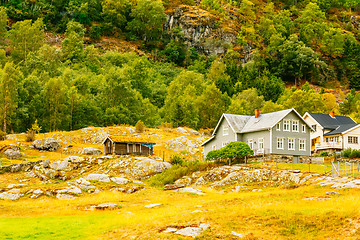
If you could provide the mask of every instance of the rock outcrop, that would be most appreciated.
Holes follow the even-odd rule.
[[[45,139],[41,139],[35,140],[32,144],[32,146],[36,149],[44,151],[56,151],[59,147],[60,149],[61,145],[58,141],[53,138],[47,138]]]
[[[88,147],[84,148],[81,152],[81,154],[88,155],[100,155],[102,153],[101,150],[91,147]]]
[[[9,159],[19,159],[22,155],[22,154],[19,150],[7,149],[6,151],[5,149],[4,155]]]

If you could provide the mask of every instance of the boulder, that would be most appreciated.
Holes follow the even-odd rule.
[[[41,139],[35,140],[32,144],[33,147],[39,150],[46,151],[56,151],[59,147],[60,149],[61,145],[58,141],[53,138],[47,138],[45,139]]]
[[[175,234],[184,235],[182,236],[196,237],[202,234],[204,230],[202,228],[198,227],[187,227],[182,229],[181,229],[175,232]]]
[[[83,151],[82,149],[81,154],[88,155],[100,155],[102,153],[101,150],[91,147],[85,147],[87,148],[83,148]]]
[[[196,189],[189,187],[185,187],[187,188],[183,188],[176,190],[179,192],[187,193],[191,193],[199,195],[205,195],[205,193],[204,193],[198,189]]]
[[[29,197],[33,199],[34,199],[38,198],[44,194],[44,193],[41,189],[37,189],[33,191],[31,196]]]
[[[108,182],[110,182],[110,180],[109,175],[105,174],[90,174],[84,178],[87,179],[85,180],[92,181]]]
[[[76,187],[68,187],[64,189],[62,189],[57,191],[58,194],[63,194],[65,193],[77,195],[78,194],[82,194],[82,192],[80,188]]]
[[[73,200],[77,198],[72,195],[68,194],[66,194],[59,193],[56,195],[56,199],[57,198],[60,200]]]
[[[131,181],[125,178],[119,177],[113,177],[109,179],[111,180],[111,181],[116,183],[118,184],[122,184],[120,185],[126,184],[130,182]]]
[[[20,189],[12,189],[10,190],[9,191],[0,193],[0,199],[1,199],[18,200],[19,198],[23,196],[24,195],[20,193]]]
[[[105,203],[101,204],[94,206],[95,209],[102,210],[109,209],[113,209],[118,207],[118,205],[114,203]]]
[[[154,207],[162,205],[161,203],[157,203],[153,204],[145,205],[146,208],[154,208]]]
[[[7,158],[10,159],[19,159],[22,155],[22,154],[19,150],[7,149],[4,153]]]
[[[188,131],[185,129],[181,127],[178,127],[177,130],[178,132],[184,134],[189,135]]]
[[[158,161],[147,157],[136,157],[134,163],[134,165],[129,168],[126,169],[125,172],[135,178],[142,178],[147,177],[160,173],[166,169],[171,167],[171,164],[167,162]]]
[[[235,232],[236,231],[232,231],[230,234],[237,237],[242,238],[244,237],[244,234]]]

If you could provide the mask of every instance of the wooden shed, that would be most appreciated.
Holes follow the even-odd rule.
[[[106,155],[110,154],[123,155],[140,155],[144,156],[153,155],[153,146],[156,144],[147,139],[137,137],[115,136],[109,136],[103,141],[104,147],[104,154]]]

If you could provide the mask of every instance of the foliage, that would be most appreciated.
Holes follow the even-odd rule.
[[[231,142],[224,147],[220,149],[211,151],[207,154],[206,159],[207,160],[229,159],[235,160],[235,161],[254,154],[247,143],[238,141],[234,141],[236,142]]]
[[[146,127],[144,123],[142,123],[144,122],[140,120],[136,123],[135,127],[135,131],[138,133],[142,133],[144,132]]]
[[[174,164],[173,166],[169,168],[149,179],[149,182],[151,186],[156,186],[160,187],[165,185],[174,183],[176,180],[181,178],[182,177],[197,171],[202,171],[208,168],[210,165],[209,163],[202,161],[190,161],[180,160],[179,157],[173,157]]]
[[[360,158],[360,151],[355,149],[349,149],[351,148],[347,149],[346,149],[342,151],[342,156],[346,157],[344,158],[349,158],[353,159],[356,158]]]

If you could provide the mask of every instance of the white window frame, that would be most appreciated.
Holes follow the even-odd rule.
[[[133,144],[133,151],[135,154],[136,150],[136,144]]]
[[[280,122],[276,124],[276,131],[281,131],[281,123]]]
[[[253,141],[253,139],[249,139],[248,142],[249,147],[253,150],[254,146]]]
[[[306,139],[299,139],[299,150],[302,151],[306,151]],[[302,147],[303,144],[303,149]]]
[[[356,136],[348,136],[348,143],[351,144],[358,144],[358,137]],[[355,140],[356,138],[356,142]]]
[[[299,132],[299,120],[292,120],[292,132]],[[296,128],[294,131],[294,127],[296,126]]]
[[[306,125],[304,124],[302,124],[302,133],[306,133]]]
[[[224,147],[230,142],[226,141],[228,142],[222,142],[222,147]]]
[[[259,138],[258,141],[258,148],[259,150],[263,150],[264,148],[264,138]]]
[[[295,138],[288,138],[288,150],[295,150]]]
[[[216,145],[213,145],[212,148],[212,150],[216,150]]]
[[[290,123],[291,121],[287,119],[284,119],[283,122],[283,131],[287,131],[290,132],[290,126],[291,124]]]
[[[223,129],[223,136],[225,136],[229,135],[229,127],[228,126],[224,126]]]
[[[284,137],[277,137],[277,146],[276,144],[277,148],[278,149],[282,149],[283,151],[284,147]]]

